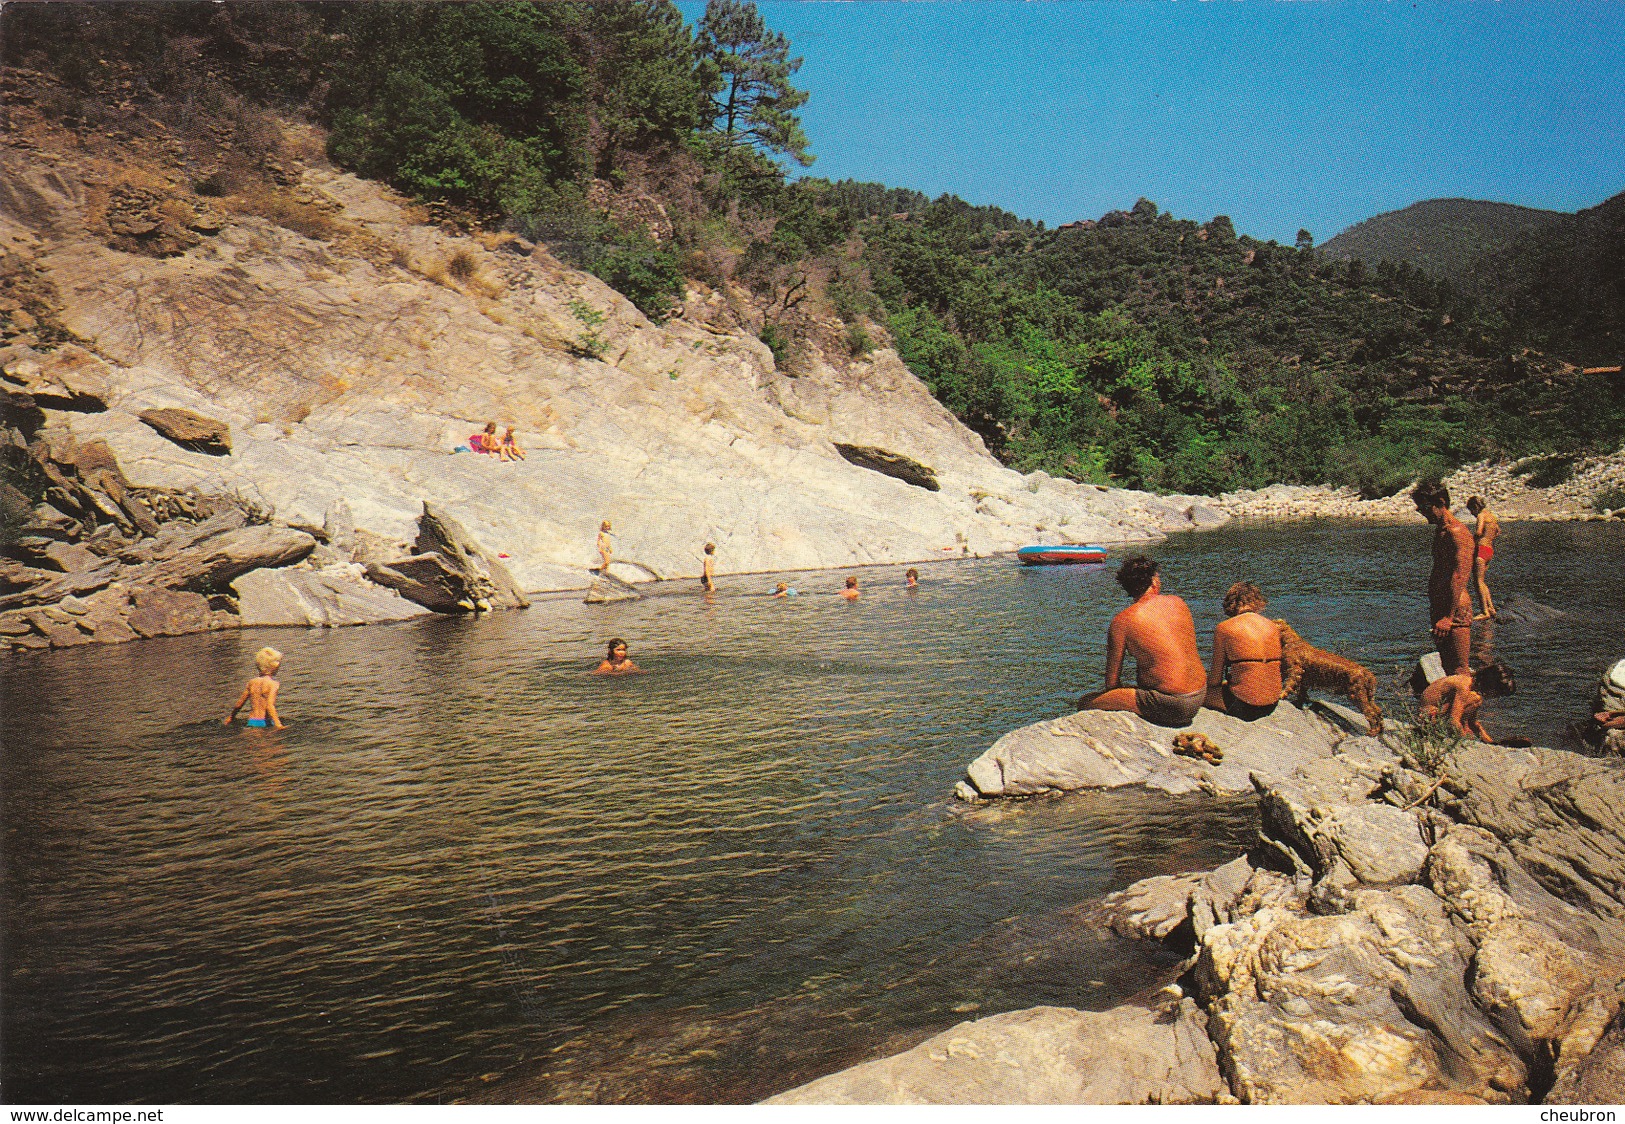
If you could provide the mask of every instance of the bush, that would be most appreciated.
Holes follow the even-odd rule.
[[[583,331],[572,345],[572,352],[584,358],[600,360],[607,351],[609,344],[600,331],[607,318],[606,314],[581,299],[572,299],[568,304],[571,314],[583,325]]]
[[[849,324],[846,331],[845,340],[850,356],[859,357],[869,354],[873,349],[873,342],[866,329],[860,324]]]
[[[627,240],[606,244],[589,251],[588,269],[629,300],[650,318],[662,317],[679,303],[686,286],[679,253],[673,248],[659,246],[644,234]]]
[[[1592,509],[1598,512],[1617,511],[1625,509],[1625,487],[1611,486],[1598,491],[1593,497],[1591,503]]]
[[[766,344],[773,353],[776,364],[782,368],[790,357],[791,351],[791,342],[788,336],[776,325],[772,323],[766,323],[758,337],[762,343]]]

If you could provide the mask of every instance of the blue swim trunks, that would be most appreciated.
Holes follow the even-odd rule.
[[[247,726],[251,728],[269,728],[269,723],[268,719],[262,718],[251,718],[247,720]]]

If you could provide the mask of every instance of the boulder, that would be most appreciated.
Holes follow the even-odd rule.
[[[862,1064],[769,1098],[765,1104],[1210,1104],[1228,1095],[1200,1009],[1187,998],[1161,1012],[1126,1006],[1102,1013],[1044,1006],[963,1023],[902,1054]]]
[[[116,559],[105,559],[91,569],[64,574],[42,583],[0,597],[0,609],[53,603],[69,595],[82,595],[104,588],[117,578],[121,568]]]
[[[375,583],[395,590],[404,597],[437,613],[486,611],[495,608],[522,608],[530,605],[506,568],[495,558],[488,554],[460,523],[424,501],[415,546],[417,553],[404,558],[388,556],[391,546],[374,536],[361,537],[357,549],[358,558],[365,559],[365,576]]]
[[[136,586],[131,589],[132,608],[127,617],[128,627],[144,638],[165,635],[178,635],[207,630],[212,626],[213,619],[207,598],[196,592],[150,586]]]
[[[1317,803],[1301,774],[1285,781],[1255,777],[1266,834],[1292,848],[1304,871],[1322,879],[1340,865],[1362,885],[1384,885],[1413,882],[1421,872],[1429,854],[1416,814],[1385,803]]]
[[[1497,624],[1514,624],[1538,628],[1551,625],[1566,618],[1568,614],[1556,608],[1536,601],[1522,594],[1513,593],[1497,605],[1496,620]]]
[[[0,394],[8,405],[25,410],[37,408],[92,412],[105,409],[105,400],[110,393],[107,368],[99,358],[75,344],[67,344],[41,354],[26,348],[8,348],[0,364]]]
[[[161,561],[216,536],[247,526],[247,514],[239,507],[232,505],[199,522],[175,520],[163,524],[155,536],[141,539],[120,549],[118,557],[123,561],[133,564]]]
[[[1284,700],[1271,716],[1251,723],[1203,708],[1188,729],[1204,734],[1223,750],[1224,760],[1218,765],[1174,754],[1172,741],[1179,731],[1155,725],[1127,712],[1084,711],[1018,729],[1003,736],[967,768],[968,780],[979,797],[1020,796],[1088,788],[1111,788],[1135,784],[1176,794],[1188,792],[1242,793],[1252,789],[1251,773],[1283,777],[1303,762],[1332,754],[1342,735]]]
[[[66,573],[81,572],[95,568],[102,562],[102,558],[84,546],[76,543],[62,542],[52,542],[43,549],[43,558],[55,568]]]
[[[1541,748],[1521,749],[1467,742],[1455,753],[1451,774],[1463,786],[1462,811],[1464,819],[1493,833],[1541,885],[1558,898],[1614,923],[1622,931],[1621,947],[1625,947],[1625,760],[1590,758],[1567,751]]]
[[[227,456],[232,452],[229,424],[180,408],[145,409],[138,416],[140,420],[174,443],[189,451],[217,456]]]
[[[908,457],[881,448],[836,442],[834,446],[837,452],[850,463],[891,477],[911,485],[933,492],[941,491],[935,470]]]
[[[486,551],[460,523],[442,511],[432,508],[426,500],[418,523],[419,533],[415,544],[418,552],[433,551],[442,555],[463,578],[468,592],[477,601],[484,601],[494,608],[527,608],[529,603],[504,565]]]
[[[439,613],[477,612],[483,607],[468,586],[462,573],[453,567],[445,557],[437,553],[424,553],[394,560],[387,564],[379,562],[368,563],[364,568],[366,578],[376,584],[393,590],[403,597],[429,610]]]
[[[316,541],[312,535],[289,528],[266,525],[251,525],[208,537],[180,550],[151,566],[140,578],[147,584],[168,589],[184,589],[200,592],[224,591],[233,580],[255,569],[288,565],[302,559],[314,549]]]
[[[1208,1002],[1213,1035],[1234,1094],[1244,1102],[1286,1104],[1353,1103],[1410,1094],[1460,1094],[1499,1104],[1517,1099],[1527,1074],[1520,1057],[1474,1006],[1464,987],[1469,965],[1440,901],[1423,886],[1403,886],[1388,890],[1356,890],[1350,912],[1317,917],[1274,905],[1233,923],[1213,926],[1204,933],[1195,976],[1202,995]]]
[[[612,578],[607,581],[601,578],[594,578],[583,601],[589,604],[599,604],[641,600],[643,596],[635,590]]]
[[[317,569],[303,567],[254,570],[237,578],[230,584],[238,602],[238,612],[243,626],[268,625],[341,626],[400,621],[427,615],[431,611],[400,596],[398,592],[366,581],[363,568],[355,563],[342,563]]]

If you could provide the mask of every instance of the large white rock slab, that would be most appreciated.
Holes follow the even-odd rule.
[[[1288,776],[1303,763],[1332,755],[1344,735],[1326,723],[1283,700],[1271,716],[1251,723],[1203,708],[1187,729],[1162,728],[1126,712],[1082,711],[1008,732],[966,769],[970,785],[981,797],[1034,795],[1045,792],[1138,785],[1177,794],[1195,791],[1235,794],[1253,791],[1251,775]],[[1187,730],[1206,734],[1225,754],[1218,766],[1174,754],[1173,739]]]
[[[342,626],[400,621],[433,614],[427,609],[363,578],[359,564],[343,563],[318,569],[301,567],[255,570],[236,579],[231,586],[239,601],[239,612],[243,626]]]
[[[1127,1006],[1100,1013],[1057,1007],[1038,1007],[963,1023],[900,1055],[864,1063],[770,1098],[765,1104],[1172,1104],[1212,1103],[1228,1091],[1216,1063],[1214,1047],[1206,1032],[1206,1016],[1188,999],[1162,1013]]]

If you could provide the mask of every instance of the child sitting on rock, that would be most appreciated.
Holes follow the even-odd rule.
[[[525,453],[517,446],[513,426],[508,426],[504,434],[498,451],[500,461],[525,460]]]
[[[281,652],[266,646],[255,654],[254,661],[261,674],[248,682],[242,694],[222,724],[230,726],[243,705],[252,703],[247,727],[284,729],[274,703],[280,686],[276,678],[282,657]]]

